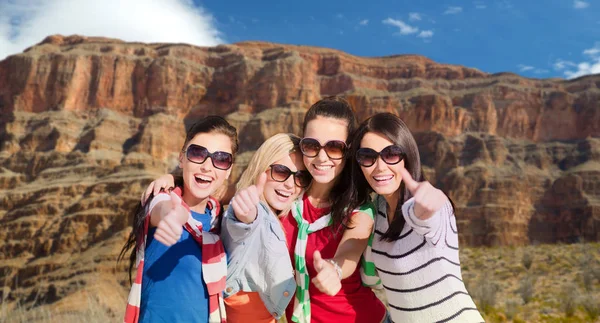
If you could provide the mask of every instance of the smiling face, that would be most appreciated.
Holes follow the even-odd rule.
[[[266,201],[273,211],[276,213],[280,211],[289,209],[292,203],[302,191],[303,189],[294,184],[294,176],[290,175],[284,182],[275,181],[271,176],[271,169],[266,170],[267,176],[267,182],[265,183],[263,195]],[[293,153],[289,155],[273,163],[273,164],[284,165],[294,172],[306,169],[302,161],[302,157],[300,153]]]
[[[348,126],[347,121],[339,119],[327,117],[317,116],[316,118],[308,122],[304,134],[304,138],[311,138],[315,139],[323,146],[329,141],[335,140],[339,141],[346,142],[348,134]],[[306,168],[311,174],[314,181],[323,184],[329,183],[333,182],[342,171],[345,164],[345,159],[331,159],[327,154],[325,149],[321,149],[316,157],[311,157],[303,156],[303,161]]]
[[[361,166],[361,169],[367,181],[373,190],[378,194],[385,196],[395,193],[400,187],[402,180],[399,170],[405,167],[405,161],[403,160],[394,165],[390,165],[384,162],[381,157],[378,157],[374,164],[368,167]],[[385,148],[395,143],[379,133],[369,132],[365,134],[360,143],[360,148],[370,148],[377,152],[381,152]]]
[[[179,166],[183,169],[184,192],[184,199],[191,207],[204,201],[218,189],[228,179],[231,172],[231,168],[224,170],[214,167],[211,157],[207,157],[202,164],[193,163],[186,158],[185,153],[180,153],[179,160]],[[186,145],[186,150],[192,144],[204,147],[211,153],[218,151],[232,153],[232,141],[228,136],[221,133],[212,132],[210,133],[200,133],[193,137]]]

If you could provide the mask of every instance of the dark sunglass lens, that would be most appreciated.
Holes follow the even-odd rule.
[[[399,147],[395,146],[388,146],[381,151],[381,156],[384,162],[388,164],[396,164],[400,162],[403,158],[403,152]]]
[[[359,148],[357,152],[356,157],[357,161],[360,165],[365,167],[369,167],[373,165],[377,159],[378,155],[374,150],[366,148]]]
[[[325,146],[326,152],[329,157],[333,159],[339,159],[343,157],[345,150],[346,146],[344,142],[340,141],[328,141]]]
[[[305,188],[310,185],[312,178],[312,177],[308,171],[297,171],[295,175],[295,184],[301,188]]]
[[[222,170],[226,170],[230,168],[233,162],[233,158],[232,155],[226,152],[216,151],[218,152],[213,153],[212,160],[215,167]]]
[[[203,163],[206,159],[208,155],[208,153],[207,149],[201,146],[195,145],[191,145],[187,148],[186,153],[186,155],[188,159],[192,162],[197,163]]]
[[[286,181],[291,174],[291,173],[290,169],[283,165],[273,165],[271,167],[272,169],[271,173],[273,180],[280,182],[282,182]]]
[[[313,157],[317,156],[321,148],[321,147],[320,143],[316,140],[311,138],[305,138],[301,140],[300,145],[301,150],[304,155],[308,157]]]

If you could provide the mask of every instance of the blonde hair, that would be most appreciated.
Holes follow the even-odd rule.
[[[256,184],[256,180],[259,175],[267,170],[272,164],[281,159],[286,157],[295,152],[300,150],[298,148],[300,137],[290,133],[280,133],[269,138],[259,147],[250,160],[246,169],[242,174],[236,186],[237,190],[243,189]],[[286,214],[289,210],[282,210],[281,214]],[[261,200],[265,202],[264,196],[261,196]]]

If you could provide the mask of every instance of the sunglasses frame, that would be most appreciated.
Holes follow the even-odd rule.
[[[299,146],[301,151],[304,156],[311,158],[317,157],[319,154],[321,150],[325,149],[325,152],[328,157],[329,158],[333,160],[338,160],[343,159],[346,155],[348,147],[346,143],[346,142],[339,140],[331,140],[327,141],[324,145],[320,145],[322,144],[316,139],[307,137],[309,138],[302,138],[300,141]],[[343,144],[342,152],[342,156],[340,157],[335,157],[335,158],[330,156],[328,150],[327,152],[326,146],[332,142],[338,142]],[[305,152],[303,148],[303,142],[306,140],[313,140],[319,145],[319,149],[318,149],[316,154],[311,156],[306,153]]]
[[[388,165],[395,165],[399,163],[403,160],[406,159],[407,155],[406,154],[402,148],[396,145],[390,145],[385,147],[380,151],[378,152],[370,148],[361,148],[357,149],[355,156],[355,158],[358,164],[362,167],[371,167],[376,163],[379,158]],[[384,150],[394,148],[394,147],[398,148],[401,151],[400,156],[401,157],[397,162],[391,163],[385,160],[382,155],[381,155]],[[363,165],[360,161],[358,156],[361,149],[368,150],[372,151],[376,153],[376,157],[371,165]]]
[[[211,160],[212,166],[220,170],[229,170],[233,165],[233,154],[226,152],[220,151],[216,151],[212,153],[205,147],[200,145],[192,144],[190,144],[186,149],[182,151],[185,155],[187,160],[193,163],[198,164],[203,164],[209,157]],[[189,154],[189,148],[193,146],[198,147],[205,150],[207,153],[207,155],[203,161],[201,162],[194,161],[190,159]],[[215,165],[215,159],[212,157],[219,154],[225,154],[229,155],[231,161],[228,167],[226,168],[222,168]]]
[[[279,164],[273,164],[269,166],[270,170],[271,179],[277,182],[284,182],[288,180],[290,176],[293,176],[294,180],[293,180],[295,185],[300,188],[304,189],[310,185],[312,181],[312,177],[308,171],[306,170],[299,170],[294,172],[290,170],[287,166]],[[274,166],[278,166],[283,167],[288,170],[288,174],[286,178],[282,180],[277,180],[273,175],[274,170]],[[306,186],[302,186],[297,184],[296,179],[299,177],[295,176],[299,173],[304,173],[302,172],[306,172],[311,178],[309,182]]]

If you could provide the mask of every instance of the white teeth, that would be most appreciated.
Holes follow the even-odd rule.
[[[377,181],[382,181],[389,180],[393,178],[393,175],[388,175],[384,176],[373,176],[373,178]]]
[[[209,182],[213,180],[209,177],[200,175],[196,175],[195,177],[200,180]]]
[[[320,166],[314,165],[316,169],[317,168],[319,170],[328,170],[332,168],[334,166]]]
[[[277,193],[282,196],[286,197],[286,198],[291,196],[292,194],[292,193],[280,191],[281,190],[276,190]]]

